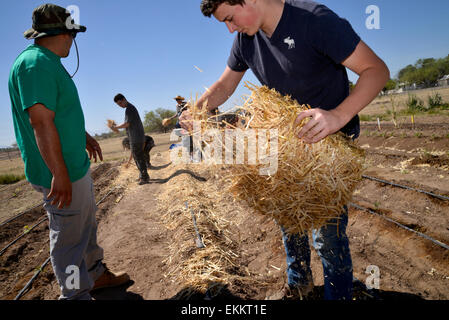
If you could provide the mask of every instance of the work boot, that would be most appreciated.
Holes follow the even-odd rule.
[[[275,293],[270,296],[266,297],[266,300],[306,300],[310,299],[310,297],[312,293],[314,287],[312,282],[307,285],[290,287],[288,284],[285,284],[283,288],[278,292]]]
[[[113,273],[104,265],[105,269],[104,273],[96,280],[94,286],[91,290],[91,291],[104,288],[116,287],[125,284],[130,281],[130,278],[128,274],[124,272]]]

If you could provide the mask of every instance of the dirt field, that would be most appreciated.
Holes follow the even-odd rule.
[[[393,98],[398,107],[396,111],[399,111],[406,108],[406,103],[410,95],[415,95],[418,99],[422,100],[425,105],[427,105],[428,97],[433,95],[433,94],[437,93],[441,96],[443,101],[449,101],[449,87],[438,87],[434,88],[430,88],[406,92],[394,95],[377,97],[370,105],[363,110],[360,114],[365,115],[378,115],[384,113],[389,109],[391,109],[391,98]]]
[[[201,254],[194,241],[195,235],[189,213],[183,208],[186,199],[198,215],[198,226],[208,249],[212,250],[212,241],[217,241],[217,247],[230,262],[223,266],[222,273],[212,272],[209,279],[224,279],[215,294],[214,298],[264,299],[281,288],[285,282],[285,256],[279,228],[274,222],[256,214],[244,203],[233,201],[217,178],[197,165],[175,166],[170,163],[168,148],[171,143],[168,135],[153,136],[157,145],[151,152],[151,184],[140,186],[135,181],[138,174],[135,165],[125,169],[123,161],[129,155],[121,149],[120,138],[101,141],[106,162],[92,166],[99,209],[97,215],[99,223],[98,239],[105,252],[105,261],[112,270],[126,270],[130,275],[133,282],[124,287],[96,292],[93,296],[98,299],[203,299],[204,293],[188,284],[188,278],[181,278],[179,267]],[[415,191],[402,189],[365,179],[354,194],[353,203],[369,208],[376,214],[350,207],[348,233],[354,268],[354,277],[358,279],[354,296],[357,300],[378,299],[449,299],[449,251],[421,235],[427,236],[444,244],[449,244],[449,201],[441,200]],[[382,131],[378,132],[377,123],[362,123],[361,137],[357,141],[367,152],[368,167],[365,174],[449,197],[449,117],[441,115],[418,118],[414,130],[405,123],[398,129],[390,123],[383,123]],[[0,255],[0,299],[13,299],[48,256],[48,228],[45,221]],[[0,222],[40,203],[42,197],[34,192],[25,181],[10,186],[0,186]],[[45,216],[42,207],[37,207],[27,214],[1,227],[0,249]],[[57,299],[59,291],[51,266],[47,264],[31,288],[21,299]],[[312,249],[312,267],[317,300],[322,298],[323,280],[321,263]],[[362,285],[369,275],[365,272],[370,265],[378,266],[380,273],[380,289],[368,291]],[[205,266],[215,261],[213,256],[203,257]],[[405,229],[386,219],[391,219],[410,229]],[[219,198],[212,198],[211,194],[220,194]]]

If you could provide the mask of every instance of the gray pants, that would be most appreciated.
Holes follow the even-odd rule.
[[[97,226],[95,213],[97,209],[94,195],[93,184],[90,171],[81,179],[72,183],[72,201],[70,206],[59,209],[55,206],[51,205],[51,201],[46,197],[50,190],[40,186],[32,185],[36,190],[43,193],[45,203],[44,207],[48,214],[50,233],[50,253],[51,261],[56,278],[61,289],[61,295],[58,299],[83,300],[91,300],[89,292],[92,288],[96,279],[105,271],[103,264],[103,249],[97,245]]]

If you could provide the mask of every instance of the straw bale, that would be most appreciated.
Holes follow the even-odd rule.
[[[166,118],[164,120],[163,118],[162,125],[164,126],[168,126],[170,122],[170,119]]]
[[[108,119],[107,122],[107,126],[113,131],[117,133],[118,132],[120,131],[116,128],[117,125],[114,120],[112,120]]]
[[[278,129],[276,134],[269,138],[277,139],[277,170],[270,175],[261,175],[261,169],[266,168],[267,164],[259,161],[255,164],[235,164],[216,166],[214,168],[225,167],[227,174],[222,178],[231,180],[230,191],[236,199],[244,200],[259,213],[272,217],[291,234],[297,233],[305,234],[308,230],[318,228],[330,223],[330,219],[338,218],[344,211],[344,206],[348,204],[357,185],[360,181],[364,167],[364,151],[355,144],[351,138],[339,133],[331,135],[316,144],[307,144],[302,140],[297,138],[298,131],[308,122],[308,118],[299,125],[294,124],[299,113],[310,108],[310,106],[302,105],[288,96],[283,96],[274,90],[247,84],[252,93],[240,109],[245,111],[244,121],[240,121],[238,127],[244,131],[251,129],[257,129],[256,137],[259,142],[260,129]],[[193,115],[194,119],[200,121],[202,131],[217,127],[203,111]],[[258,160],[268,160],[267,157],[260,156]],[[227,148],[222,138],[222,149]],[[235,150],[230,150],[235,157]]]

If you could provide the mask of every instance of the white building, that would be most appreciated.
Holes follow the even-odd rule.
[[[445,86],[449,85],[449,74],[447,75],[446,75],[440,79],[438,81],[438,86]]]

